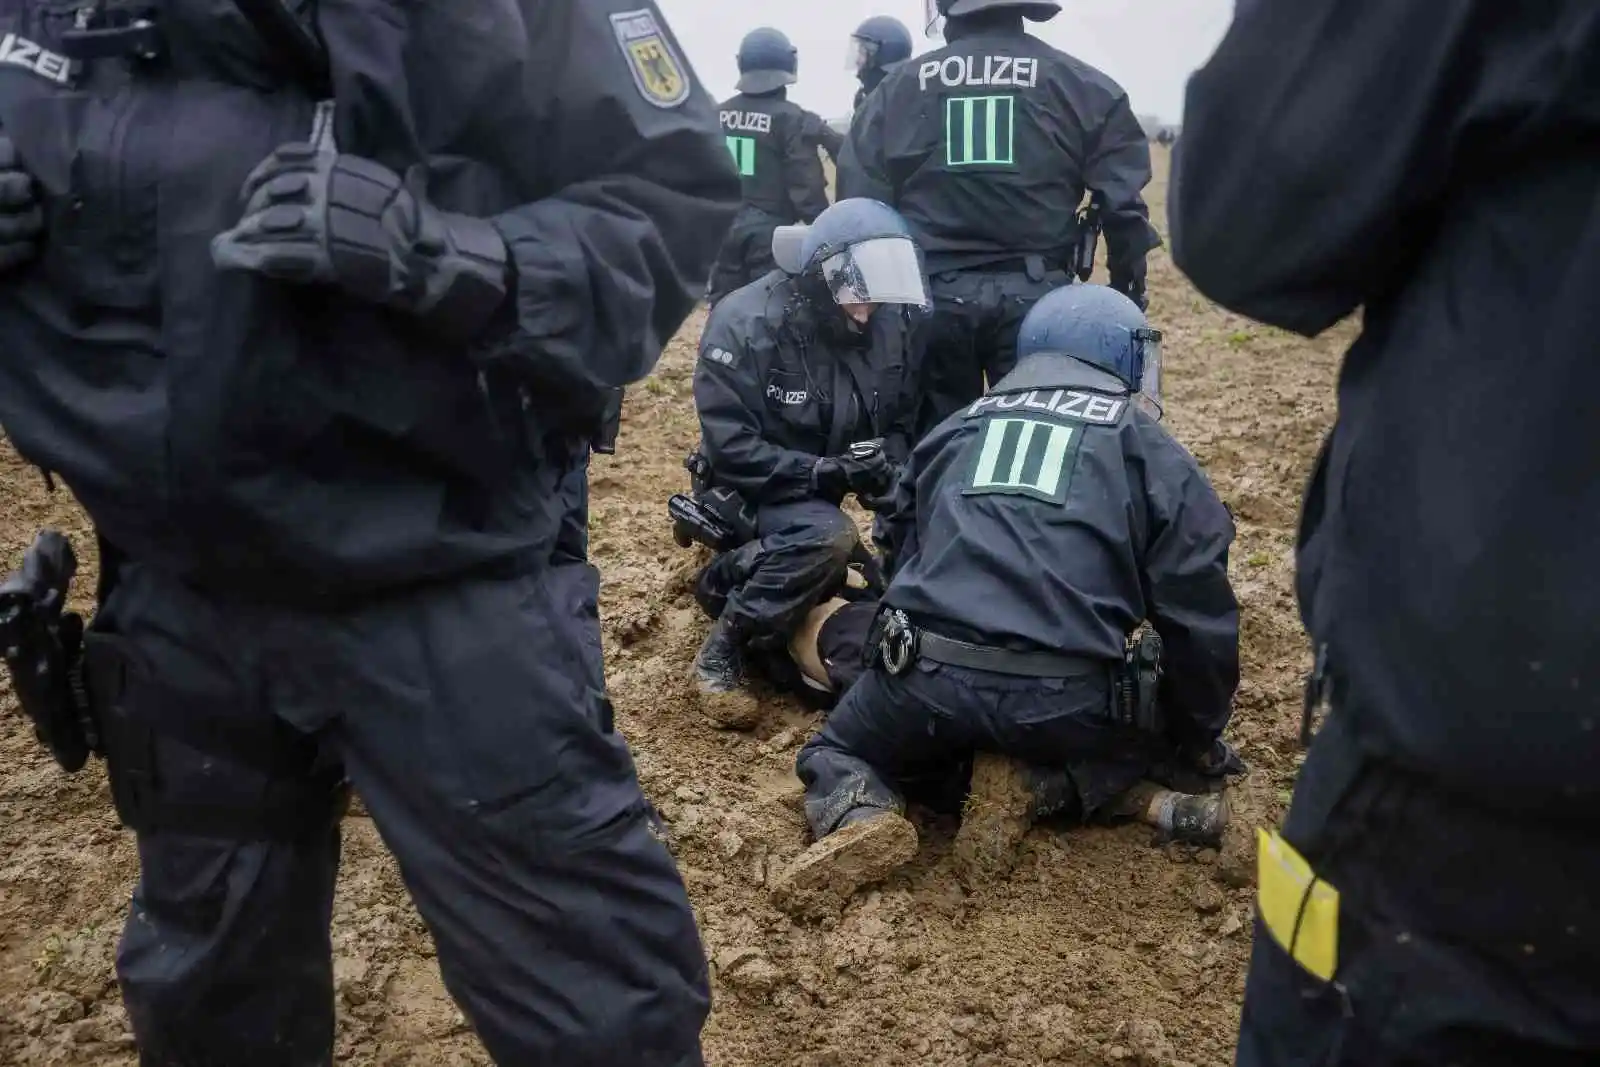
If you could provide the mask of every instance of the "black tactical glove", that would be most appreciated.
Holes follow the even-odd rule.
[[[892,486],[893,467],[880,448],[861,453],[851,453],[819,460],[814,467],[812,481],[817,492],[825,496],[840,497],[852,492],[863,498],[880,496]]]
[[[1147,269],[1145,260],[1141,257],[1138,261],[1126,270],[1122,269],[1112,272],[1109,281],[1109,287],[1129,297],[1143,310],[1148,310],[1149,301],[1146,290]]]
[[[478,335],[504,303],[509,283],[508,248],[488,221],[439,211],[406,188],[400,177],[379,163],[338,152],[326,131],[309,143],[283,144],[254,169],[244,185],[245,212],[239,224],[212,241],[212,258],[219,269],[251,271],[286,282],[337,284],[358,298],[415,314],[442,335],[463,341]]]
[[[40,239],[44,230],[44,222],[33,178],[25,169],[10,137],[0,131],[0,272],[9,271],[31,261],[38,253]]]

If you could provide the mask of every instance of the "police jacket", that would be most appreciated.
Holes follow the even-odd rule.
[[[1179,152],[1182,187],[1172,212],[1175,257],[1205,293],[1241,312],[1310,337],[1363,306],[1362,333],[1344,360],[1337,419],[1306,496],[1299,557],[1301,609],[1314,640],[1328,649],[1335,706],[1375,753],[1484,802],[1594,819],[1600,794],[1600,625],[1600,445],[1600,301],[1600,103],[1594,57],[1600,56],[1600,6],[1580,0],[1518,6],[1471,0],[1442,5],[1410,0],[1358,5],[1342,0],[1261,0],[1241,12],[1213,59],[1190,83]]]
[[[907,343],[910,331],[905,313],[895,305],[878,309],[858,344],[844,344],[816,325],[814,311],[797,294],[797,280],[776,270],[725,298],[713,308],[701,340],[694,378],[694,395],[702,432],[701,450],[711,466],[713,483],[734,489],[753,504],[786,502],[816,495],[811,475],[817,459],[841,454],[853,443],[882,437],[891,462],[901,462],[909,450],[914,390],[908,375]]]
[[[894,66],[856,112],[839,164],[838,196],[875,198],[895,206],[912,226],[931,273],[980,266],[1038,253],[1056,268],[1067,265],[1077,234],[1075,215],[1088,189],[1104,200],[1104,230],[1113,278],[1120,278],[1161,242],[1151,226],[1141,192],[1151,179],[1150,146],[1123,90],[1105,74],[1023,32],[1020,28],[959,37],[943,47]]]
[[[1147,620],[1164,640],[1166,673],[1159,693],[1173,741],[1201,745],[1219,736],[1229,717],[1239,672],[1237,603],[1226,572],[1233,522],[1193,457],[1131,399],[1119,380],[1068,357],[1042,355],[1026,359],[988,394],[941,424],[916,446],[898,484],[885,531],[894,572],[884,601],[936,634],[992,646],[1121,661],[1126,637]]]
[[[812,221],[829,206],[825,174],[817,149],[821,147],[836,160],[842,138],[815,114],[787,100],[783,89],[765,94],[739,94],[720,104],[720,118],[729,152],[741,177],[744,203],[774,217],[783,224]]]
[[[693,304],[736,205],[736,185],[713,109],[650,0],[469,0],[417,6],[398,22],[384,0],[321,4],[320,28],[331,57],[340,149],[413,171],[439,207],[490,219],[509,245],[515,281],[499,322],[470,346],[443,346],[407,316],[356,301],[333,287],[285,285],[212,267],[210,239],[239,221],[244,178],[277,145],[309,137],[313,94],[286,79],[235,7],[206,0],[168,0],[160,9],[170,57],[163,61],[98,60],[77,71],[59,55],[75,17],[67,5],[0,0],[0,123],[37,181],[48,223],[41,259],[0,282],[0,424],[26,458],[63,476],[105,536],[125,552],[193,582],[240,595],[322,599],[448,575],[512,557],[546,558],[561,515],[557,486],[587,456],[584,444],[612,389],[645,376]]]

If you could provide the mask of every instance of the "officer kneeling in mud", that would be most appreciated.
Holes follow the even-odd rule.
[[[797,759],[816,843],[773,887],[780,902],[800,910],[882,878],[916,853],[917,832],[903,816],[902,786],[978,753],[956,851],[974,878],[1006,867],[1032,819],[1060,813],[1087,818],[1143,800],[1166,810],[1147,813],[1176,839],[1214,845],[1228,816],[1225,798],[1135,789],[1147,777],[1203,782],[1217,790],[1244,766],[1221,738],[1238,678],[1238,614],[1226,567],[1233,522],[1194,460],[1146,408],[1159,412],[1159,336],[1133,301],[1103,286],[1058,289],[1032,308],[1020,332],[1021,363],[988,394],[947,420],[914,449],[885,515],[889,584],[878,619],[873,668],[852,687]]]
[[[588,445],[616,388],[645,376],[691,308],[738,193],[713,110],[650,0],[466,0],[414,5],[378,0],[66,5],[0,0],[0,424],[24,457],[61,475],[92,518],[101,541],[100,607],[88,635],[60,607],[73,565],[60,535],[45,536],[0,596],[0,642],[26,710],[67,771],[103,753],[119,818],[137,834],[140,874],[117,957],[117,977],[144,1067],[311,1067],[332,1062],[335,1013],[329,932],[347,779],[361,795],[433,937],[444,983],[497,1063],[567,1067],[696,1066],[709,999],[705,959],[682,882],[655,830],[605,693],[593,571],[585,547]]]
[[[752,727],[760,708],[744,687],[744,647],[749,643],[781,648],[805,614],[838,587],[850,560],[863,554],[855,524],[838,506],[851,493],[872,507],[892,485],[894,470],[908,452],[912,408],[907,361],[911,309],[925,305],[926,296],[917,249],[902,218],[875,200],[851,200],[829,207],[810,227],[780,230],[774,245],[797,241],[778,253],[781,267],[717,304],[702,335],[693,390],[702,430],[700,449],[689,460],[696,499],[675,498],[672,506],[708,513],[725,528],[721,537],[701,538],[721,549],[738,549],[752,562],[738,589],[728,598],[694,663],[701,706],[718,726]]]

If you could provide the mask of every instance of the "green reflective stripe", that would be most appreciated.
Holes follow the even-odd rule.
[[[988,96],[954,96],[946,99],[946,162],[949,167],[974,165],[1014,166],[1014,129],[1015,97],[1010,95]]]
[[[1063,427],[1064,432],[1051,434],[1041,462],[1039,480],[1035,483],[1043,494],[1054,498],[1059,488],[1063,473],[1066,468],[1066,455],[1068,447],[1073,444],[1076,435],[1073,429]]]
[[[1023,495],[1055,503],[1065,502],[1083,433],[1081,426],[1027,418],[992,418],[985,423],[965,495],[986,494]]]
[[[749,177],[755,175],[755,143],[754,138],[729,135],[725,138],[727,147],[741,177]]]
[[[998,465],[1005,435],[994,431],[995,426],[1002,422],[1008,422],[1012,420],[995,420],[988,423],[988,430],[984,437],[973,483],[974,486],[991,485],[995,483],[994,473]]]

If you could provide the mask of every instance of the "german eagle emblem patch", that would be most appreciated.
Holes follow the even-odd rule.
[[[690,83],[688,69],[676,52],[653,12],[647,8],[634,11],[617,13],[610,16],[615,37],[627,63],[636,87],[647,102],[664,109],[677,107],[689,97]]]

